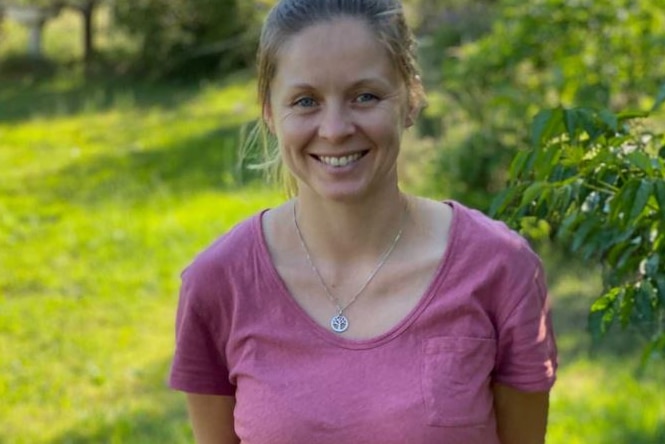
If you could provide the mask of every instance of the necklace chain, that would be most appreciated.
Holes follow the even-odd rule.
[[[342,306],[329,288],[315,264],[305,240],[297,220],[296,205],[294,200],[293,209],[293,220],[296,231],[307,260],[314,273],[317,277],[328,298],[337,309],[337,314],[332,317],[330,323],[332,329],[338,333],[342,333],[348,329],[349,323],[348,318],[344,315],[344,311],[355,302],[364,291],[389,258],[396,247],[402,235],[403,230],[406,224],[407,215],[408,211],[406,205],[404,210],[400,227],[392,242],[382,255],[373,270],[368,276],[360,288],[346,305]]]

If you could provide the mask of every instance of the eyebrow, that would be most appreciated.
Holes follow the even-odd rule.
[[[369,85],[375,85],[377,84],[382,87],[387,89],[392,88],[390,84],[384,80],[380,78],[368,77],[370,78],[363,78],[356,81],[351,84],[348,89],[354,89],[362,86]],[[288,86],[289,89],[297,90],[301,90],[316,89],[316,87],[311,84],[307,83],[296,83]]]

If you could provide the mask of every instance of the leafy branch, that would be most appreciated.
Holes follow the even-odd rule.
[[[534,226],[547,228],[541,231],[567,247],[571,252],[588,261],[600,264],[603,270],[603,293],[593,303],[590,309],[588,327],[593,338],[598,341],[617,321],[623,328],[634,327],[650,340],[643,354],[643,364],[657,354],[665,352],[665,133],[646,130],[643,124],[651,113],[645,112],[613,113],[605,109],[577,108],[567,109],[560,107],[542,111],[534,118],[531,130],[531,149],[517,153],[510,167],[508,187],[494,199],[490,212],[493,216],[501,218],[515,228],[532,235]],[[651,112],[656,111],[665,101],[665,84],[657,95]]]

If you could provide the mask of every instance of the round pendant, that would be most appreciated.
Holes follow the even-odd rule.
[[[342,333],[347,330],[349,326],[349,322],[347,318],[343,314],[339,314],[332,317],[330,323],[331,329],[337,333]]]

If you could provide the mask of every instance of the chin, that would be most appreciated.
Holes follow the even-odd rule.
[[[352,203],[362,201],[369,198],[371,194],[370,190],[365,186],[334,186],[330,187],[318,187],[311,190],[322,199],[333,202],[344,203]]]

